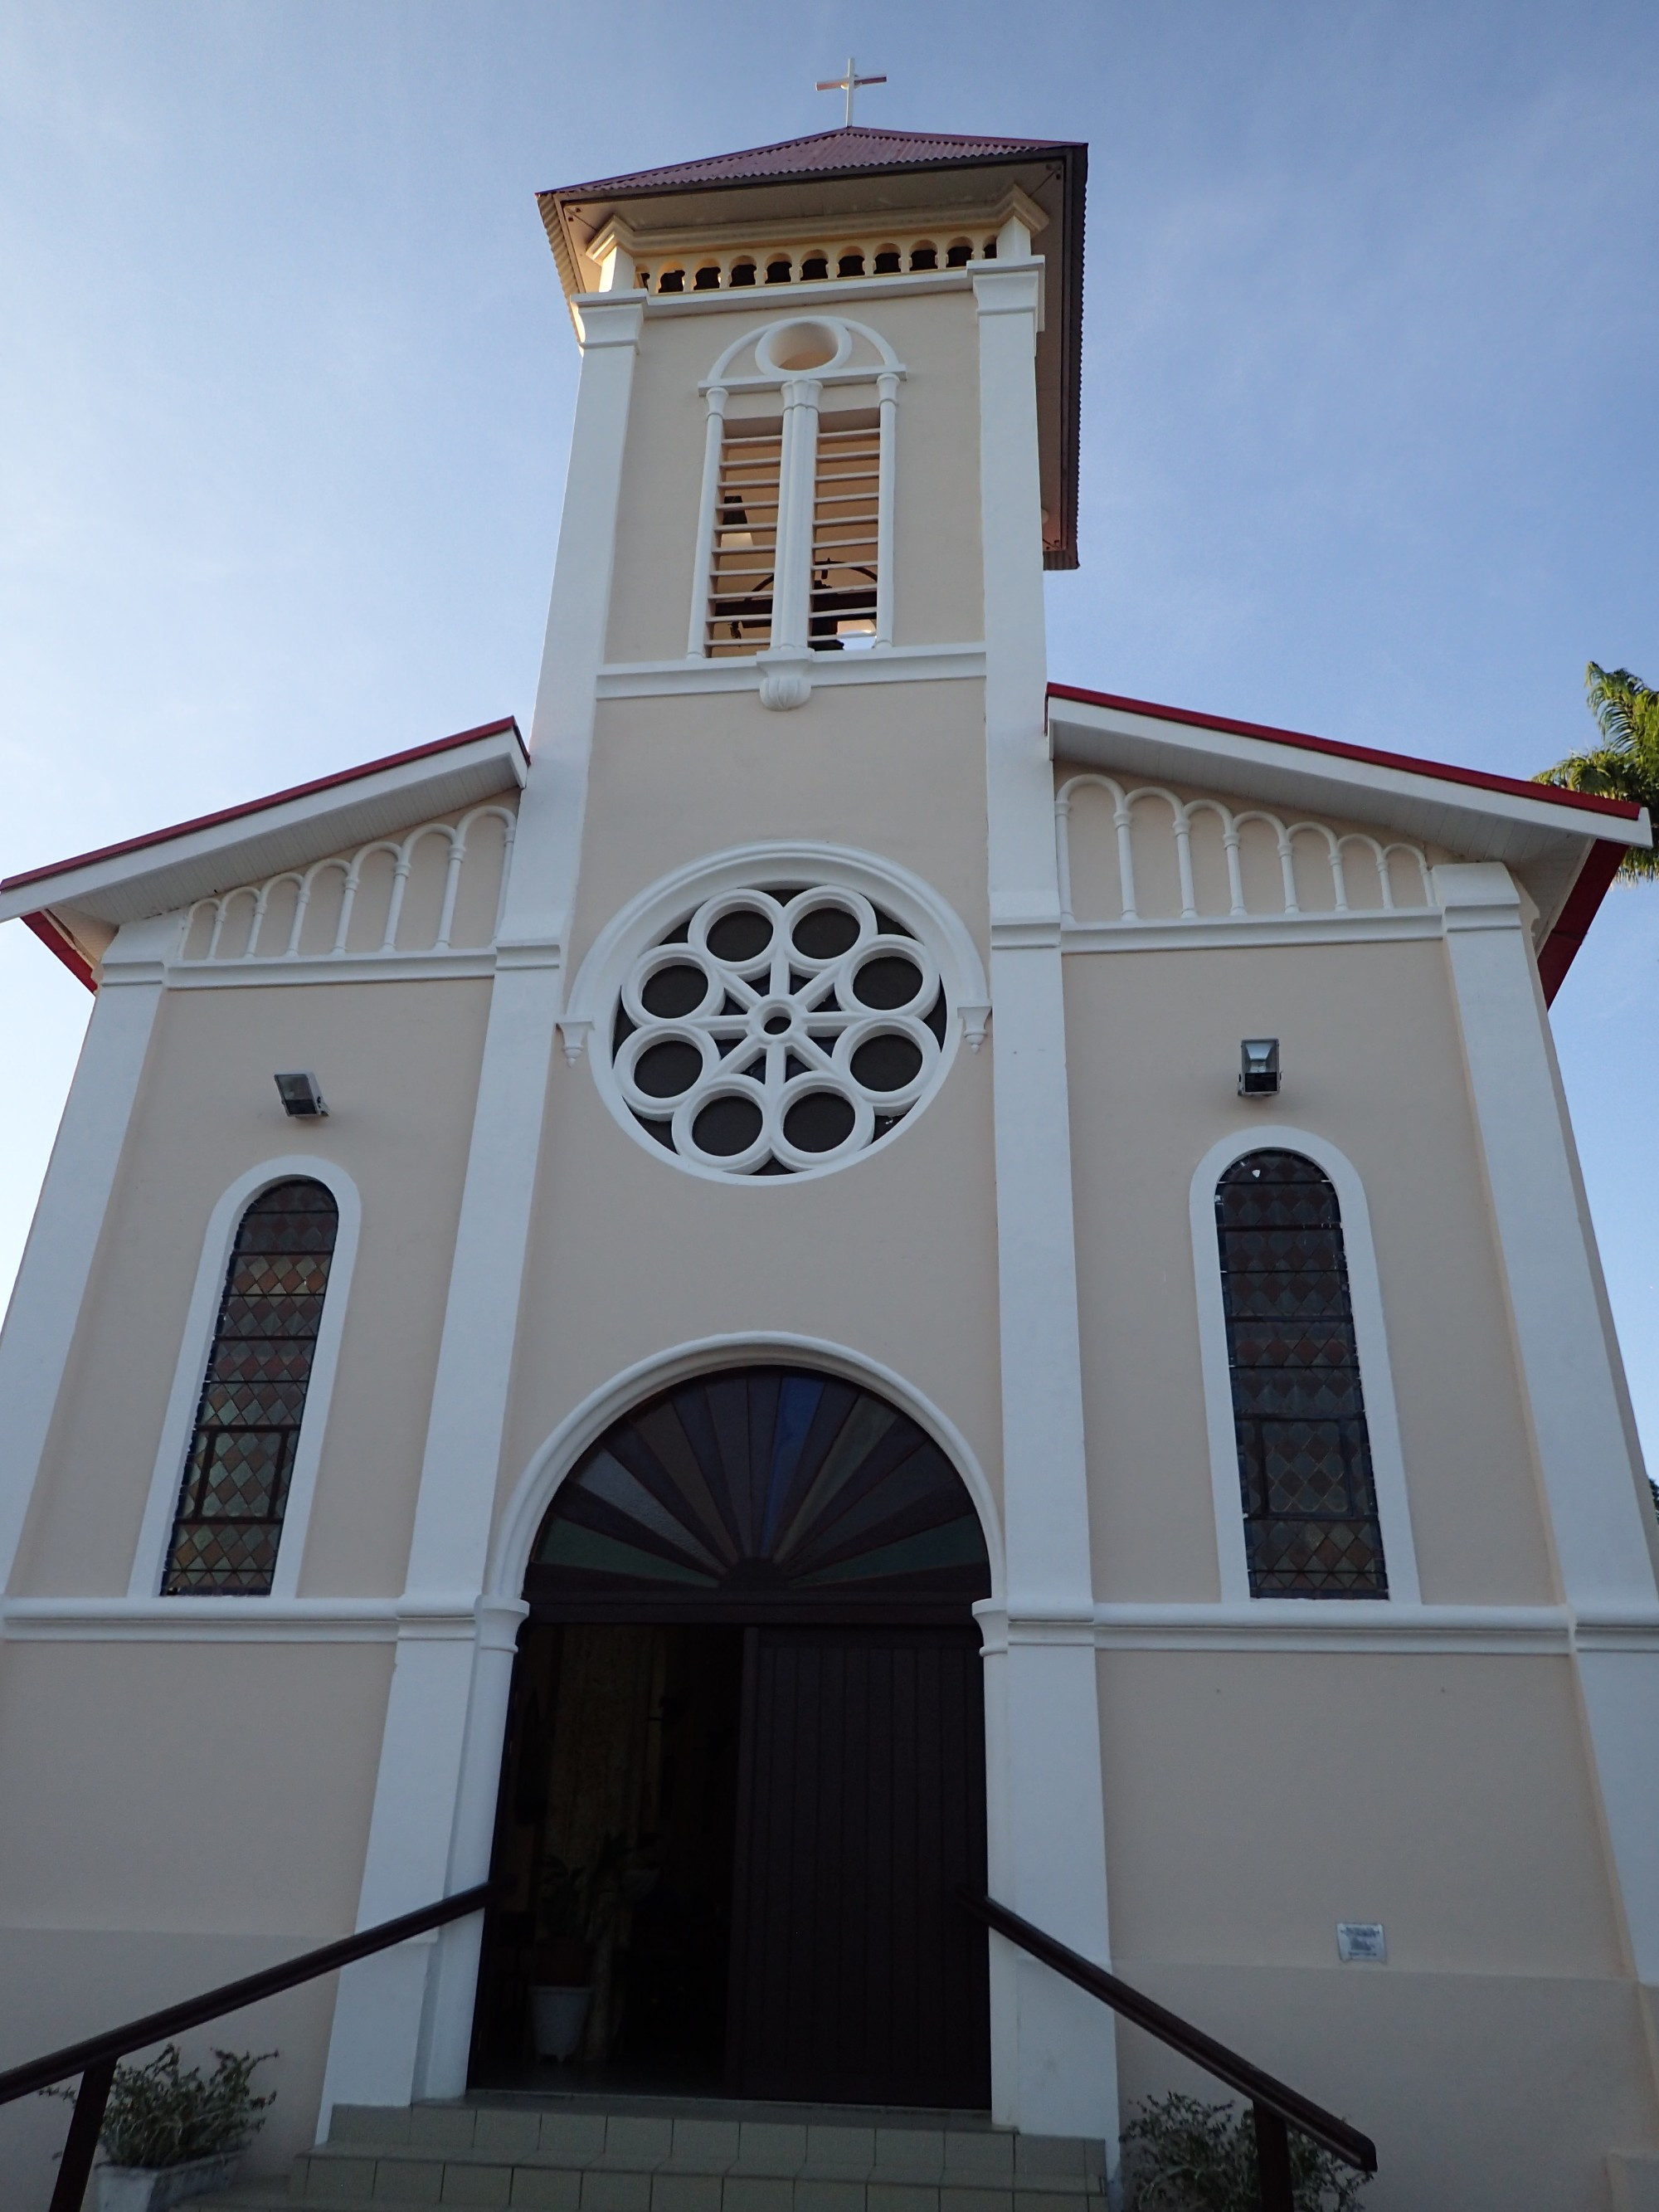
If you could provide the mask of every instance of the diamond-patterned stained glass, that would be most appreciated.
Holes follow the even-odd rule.
[[[337,1230],[337,1204],[325,1186],[307,1178],[278,1182],[254,1200],[242,1218],[232,1254],[185,1468],[162,1587],[164,1594],[269,1595]]]
[[[1387,1583],[1338,1200],[1331,1182],[1312,1161],[1290,1152],[1261,1151],[1235,1162],[1217,1186],[1216,1210],[1250,1584],[1253,1595],[1386,1597]]]

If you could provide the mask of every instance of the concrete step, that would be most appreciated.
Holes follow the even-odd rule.
[[[454,2205],[532,2208],[532,2212],[1101,2212],[1104,2163],[1098,2142],[1014,2134],[968,2116],[848,2112],[846,2108],[579,2109],[523,2100],[335,2109],[328,2142],[297,2158],[287,2197],[277,2184],[248,2185],[198,2203],[199,2212],[256,2212],[256,2208],[303,2203],[309,2212],[337,2212],[337,2208]],[[772,2110],[789,2118],[734,2117]]]

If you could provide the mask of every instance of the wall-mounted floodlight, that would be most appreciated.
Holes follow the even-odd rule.
[[[1279,1045],[1277,1037],[1242,1040],[1238,1094],[1242,1097],[1256,1097],[1277,1094],[1280,1088]]]
[[[276,1073],[274,1079],[286,1114],[294,1118],[322,1118],[327,1116],[328,1108],[320,1092],[316,1076],[310,1073]]]

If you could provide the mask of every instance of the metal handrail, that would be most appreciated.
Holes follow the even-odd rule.
[[[1060,1942],[995,1900],[963,1888],[957,1892],[958,1902],[988,1926],[1244,2096],[1251,2103],[1257,2148],[1261,2212],[1294,2212],[1288,2136],[1290,2125],[1314,2139],[1346,2164],[1368,2175],[1377,2170],[1375,2144],[1363,2133]]]
[[[81,2081],[49,2212],[80,2212],[117,2063],[126,2054],[273,1995],[483,1909],[501,1885],[487,1882],[305,1954],[283,1964],[226,1984],[0,2073],[0,2105],[80,2075]]]

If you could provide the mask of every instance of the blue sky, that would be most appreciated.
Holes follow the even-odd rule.
[[[862,120],[1085,139],[1091,143],[1081,570],[1050,580],[1051,663],[1056,678],[1525,775],[1585,739],[1584,660],[1658,675],[1659,9],[1609,0],[1054,0],[1024,9],[851,0],[580,8],[517,0],[3,0],[0,61],[0,870],[26,866],[531,706],[564,466],[576,353],[532,198],[535,188],[830,127],[840,107],[811,88],[853,50],[890,82],[861,96]],[[1659,889],[1615,892],[1557,1006],[1556,1030],[1649,1452],[1659,1457],[1658,1294],[1644,1168],[1659,1068]],[[90,1002],[18,925],[0,931],[0,999],[11,1079],[0,1091],[0,1286],[15,1267]]]

